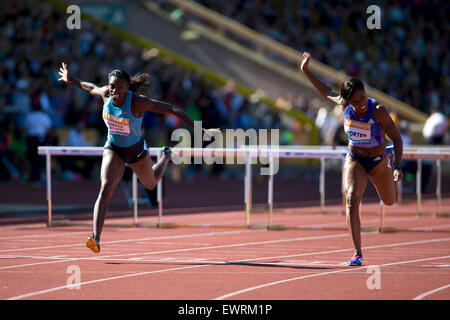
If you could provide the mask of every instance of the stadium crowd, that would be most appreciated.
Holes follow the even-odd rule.
[[[450,116],[450,97],[447,89],[450,82],[449,73],[450,58],[448,54],[449,42],[449,32],[448,14],[450,7],[449,1],[431,0],[401,0],[367,1],[335,0],[328,1],[316,0],[301,1],[291,0],[233,0],[225,1],[203,0],[194,1],[237,21],[299,51],[309,51],[317,59],[337,69],[364,80],[372,86],[397,98],[427,113],[436,107],[442,108],[446,116]],[[380,22],[380,29],[368,29],[366,22],[372,12],[366,13],[367,8],[371,5],[378,5],[381,11]]]
[[[81,30],[69,30],[66,26],[66,16],[47,3],[26,0],[0,2],[0,159],[0,180],[39,181],[42,176],[42,157],[37,155],[37,145],[102,145],[105,140],[106,129],[101,116],[101,102],[77,89],[57,81],[61,61],[67,63],[71,73],[81,79],[101,85],[106,84],[109,70],[122,68],[132,75],[138,72],[149,72],[152,76],[152,82],[146,94],[150,97],[179,105],[195,120],[201,120],[206,128],[284,128],[281,144],[293,143],[291,131],[296,125],[257,99],[247,98],[236,92],[232,81],[223,87],[207,82],[201,74],[184,70],[172,62],[115,37],[97,25],[86,22]],[[360,5],[347,6],[328,4],[321,1],[308,1],[306,6],[296,1],[222,1],[197,0],[202,4],[231,17],[279,40],[300,49],[308,48],[319,59],[339,69],[346,69],[353,75],[366,79],[370,84],[426,111],[429,106],[443,106],[449,113],[448,96],[443,88],[448,81],[448,59],[445,55],[446,39],[438,27],[439,19],[430,24],[427,18],[429,7],[419,14],[414,6],[400,6],[394,1],[389,2],[389,19],[383,20],[382,30],[367,38],[366,30],[355,29],[355,23],[349,25],[344,21],[359,21],[355,15]],[[279,98],[280,103],[291,103],[293,107],[303,111],[321,128],[322,143],[343,144],[333,134],[339,126],[340,112],[329,112],[320,99],[306,100],[300,95],[292,101]],[[177,118],[146,112],[143,124],[145,137],[152,146],[170,145],[170,132],[183,125]],[[71,161],[60,161],[61,170],[78,170],[86,179],[92,175],[93,163],[85,163],[77,169]],[[88,130],[97,132],[89,142],[83,133]],[[407,15],[418,16],[418,23],[413,24]],[[399,40],[408,28],[417,32],[407,32],[408,38]],[[368,41],[370,50],[357,46]],[[342,38],[337,36],[333,29],[341,30]],[[417,1],[419,9],[423,7],[422,1]]]
[[[105,141],[106,128],[101,115],[102,102],[73,87],[57,81],[59,67],[63,61],[68,64],[71,73],[81,79],[101,85],[107,84],[107,74],[113,69],[123,69],[132,75],[138,72],[149,72],[152,76],[152,82],[146,94],[152,98],[173,103],[185,109],[192,119],[202,121],[204,128],[280,128],[282,120],[279,114],[257,99],[247,98],[238,93],[231,81],[223,87],[207,82],[202,75],[188,71],[159,56],[154,57],[147,51],[115,37],[97,25],[86,22],[81,30],[69,30],[66,26],[66,17],[46,2],[27,1],[1,1],[0,6],[0,19],[2,26],[0,30],[0,78],[0,180],[39,181],[42,176],[42,156],[37,155],[37,145],[102,145]],[[170,135],[173,129],[183,126],[178,118],[146,112],[143,124],[145,138],[150,141],[150,146],[170,145]],[[95,141],[87,141],[83,134],[86,129],[98,131]],[[62,169],[74,169],[68,161],[62,161]],[[68,135],[63,136],[57,133],[69,129]],[[89,177],[89,172],[82,171],[84,177]]]

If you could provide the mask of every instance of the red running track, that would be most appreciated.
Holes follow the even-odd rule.
[[[427,299],[450,300],[450,231],[441,228],[450,223],[447,217],[427,217],[409,218],[409,227],[424,227],[441,231],[425,232],[421,231],[384,233],[370,231],[362,233],[364,260],[364,267],[347,267],[344,262],[352,256],[352,246],[349,234],[345,229],[298,230],[292,229],[279,231],[262,229],[224,228],[129,228],[106,226],[102,236],[102,251],[95,255],[83,245],[91,229],[89,224],[47,228],[43,223],[8,225],[0,227],[0,299],[62,300],[110,299],[181,300],[327,300],[331,299],[348,300],[372,299],[393,300]],[[309,222],[345,225],[345,217],[338,215],[305,214],[303,218]],[[230,216],[243,213],[229,212]],[[212,215],[205,215],[210,221]]]

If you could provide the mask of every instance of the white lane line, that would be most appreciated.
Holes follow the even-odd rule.
[[[237,295],[251,291],[289,282],[309,278],[323,276],[333,274],[359,270],[364,269],[371,267],[372,266],[363,266],[365,267],[351,268],[340,270],[332,271],[303,276],[281,280],[263,284],[256,286],[250,287],[226,294],[216,298],[213,300],[224,300]],[[430,258],[420,259],[390,263],[378,265],[378,267],[389,266],[400,264],[404,264],[418,262],[434,260],[439,259],[450,258],[450,256],[442,256]]]
[[[128,239],[102,242],[102,244],[111,244],[128,242],[147,241],[154,240],[173,239],[186,238],[199,236],[222,235],[246,232],[248,230],[239,230],[235,231],[215,232],[183,235],[169,236],[156,237],[152,237],[133,239]],[[0,250],[0,252],[10,252],[23,251],[34,250],[51,249],[69,247],[77,247],[81,246],[80,242],[75,244],[58,245],[52,246],[34,247],[28,248],[24,248],[8,249]]]
[[[26,264],[16,265],[1,267],[0,266],[0,270],[11,269],[17,268],[34,266],[39,265],[52,264],[66,262],[77,260],[80,260],[75,258],[73,259],[68,258],[68,259],[53,261],[39,262]]]
[[[89,284],[130,277],[162,272],[179,270],[184,269],[197,268],[215,265],[219,263],[224,264],[228,264],[231,262],[223,261],[221,262],[217,262],[213,264],[205,264],[175,268],[131,274],[109,278],[104,278],[86,282],[81,284]],[[250,288],[244,289],[245,291],[241,290],[233,293],[216,298],[216,300],[222,298],[224,299],[230,296],[264,287],[281,283],[310,277],[342,272],[358,270],[369,267],[368,266],[355,269],[352,268],[348,269],[335,271],[331,272],[323,273],[283,280]],[[445,239],[435,239],[411,242],[389,244],[376,246],[372,246],[375,248],[396,246],[417,244],[420,243],[427,243],[441,241],[449,241],[450,237]],[[15,300],[46,293],[64,289],[67,288],[67,285],[34,292],[10,298]],[[384,264],[380,266],[386,266],[398,264],[422,261],[445,258],[449,258],[450,256],[442,256],[444,257],[429,258]],[[301,254],[304,255],[316,255],[321,253],[316,251],[315,253]],[[336,251],[350,250],[352,249],[341,249]],[[197,250],[200,248],[192,248],[192,250]],[[335,235],[340,237],[341,234]]]
[[[16,236],[4,237],[0,238],[0,241],[3,240],[24,239],[35,238],[44,238],[53,237],[68,236],[78,234],[88,234],[88,232],[84,231],[83,232],[79,231],[80,232],[71,232],[56,234],[44,234],[26,235]]]
[[[318,240],[331,238],[344,237],[349,237],[347,232],[343,233],[321,236],[297,237],[298,238],[282,239],[270,240],[251,242],[239,243],[223,245],[208,246],[202,247],[191,248],[175,249],[162,251],[150,252],[133,253],[125,254],[112,255],[104,257],[98,257],[91,258],[94,260],[101,260],[107,258],[121,257],[141,255],[149,255],[171,253],[184,252],[189,251],[200,250],[219,249],[224,248],[243,247],[255,245],[262,245],[276,243],[280,243],[300,241],[313,240]],[[265,232],[263,231],[251,231],[254,232]]]
[[[421,244],[438,242],[445,241],[450,241],[450,238],[443,238],[441,239],[436,239],[422,240],[407,242],[403,242],[388,244],[378,245],[363,247],[363,250],[383,248],[400,246],[409,245]],[[334,253],[339,253],[348,251],[353,249],[336,249],[338,250],[333,250],[317,252],[313,253],[306,253],[287,255],[276,256],[261,258],[256,258],[245,260],[248,261],[262,260],[271,259],[275,259],[286,258],[306,256],[314,254],[315,255]]]
[[[148,260],[144,257],[128,258],[114,258],[119,257],[133,255],[151,255],[171,253],[202,250],[205,249],[212,249],[232,247],[241,246],[252,245],[267,244],[267,242],[273,243],[277,243],[289,241],[314,240],[318,240],[330,237],[340,237],[341,235],[345,236],[347,234],[337,234],[335,235],[310,237],[276,240],[272,240],[259,242],[243,243],[217,246],[177,249],[162,251],[138,253],[119,255],[101,257],[83,258],[72,258],[74,260],[118,261],[142,260],[143,261],[156,261],[158,260]],[[302,253],[298,254],[282,255],[266,257],[248,258],[244,260],[229,261],[229,263],[251,262],[252,261],[275,259],[292,258],[315,255],[323,255],[333,253],[339,253],[351,251],[351,248],[345,248],[343,249],[339,249],[315,252]],[[446,241],[450,241],[450,238],[444,238],[442,239],[433,239],[404,242],[370,246],[364,247],[364,250],[390,247],[414,245]],[[71,259],[69,258],[47,257],[43,257],[25,256],[25,258],[48,259]],[[166,260],[177,259],[171,257],[165,257],[159,259]],[[24,256],[5,256],[8,258],[15,258],[22,257]]]
[[[337,226],[341,226],[347,228],[347,225],[345,220],[340,219],[334,222],[306,223],[303,221],[297,222],[293,225],[294,224],[286,224],[286,226],[305,227],[312,227],[323,228]],[[217,222],[217,218],[213,221],[206,220],[201,223],[194,223],[192,224],[204,225],[229,225],[236,221],[234,220],[220,220],[219,224]],[[404,222],[410,221],[414,221],[412,217],[391,217],[386,219],[385,223]],[[379,223],[379,218],[367,218],[361,221],[363,227],[372,226]],[[285,221],[290,221],[292,218],[292,216],[278,216],[274,218],[274,224],[278,223],[282,223]],[[317,215],[302,215],[302,218],[305,218],[305,222],[309,217],[317,217]],[[427,227],[422,227],[428,229],[437,227],[439,226],[429,226]],[[184,224],[183,220],[180,224]],[[264,219],[263,223],[267,222]]]
[[[105,260],[106,261],[113,260],[117,257],[122,257],[121,260],[125,260],[124,257],[139,256],[141,257],[151,255],[182,252],[213,249],[226,248],[240,247],[252,245],[258,245],[271,243],[290,242],[295,241],[316,240],[339,237],[347,236],[347,233],[341,233],[339,234],[323,236],[303,237],[287,239],[270,240],[266,241],[254,242],[231,244],[226,245],[212,246],[189,248],[168,250],[160,251],[148,252],[134,253],[113,255],[96,257],[84,258],[69,258],[61,260],[55,261],[32,263],[33,264],[16,265],[0,267],[0,270],[16,268],[22,267],[33,266],[41,264],[49,264],[80,260],[101,261]],[[223,233],[211,233],[210,235],[223,235]],[[252,232],[262,232],[260,231],[249,231]],[[15,256],[7,256],[10,258]],[[245,232],[244,230],[239,232]],[[205,235],[204,233],[199,235]],[[129,260],[132,258],[127,258]],[[232,232],[235,233],[236,231]]]
[[[80,260],[101,261],[115,260],[117,257],[122,257],[116,260],[123,260],[121,261],[132,259],[123,257],[139,256],[144,256],[162,254],[184,252],[191,251],[226,248],[243,247],[253,245],[260,245],[295,241],[318,240],[330,238],[343,237],[347,236],[347,233],[336,234],[323,236],[301,237],[297,238],[273,240],[254,242],[241,243],[224,245],[189,248],[159,251],[123,254],[104,256],[85,258],[68,258],[58,261],[42,262],[29,264],[0,267],[0,270],[5,269],[33,266],[41,264],[48,264],[57,263]],[[251,261],[273,259],[287,258],[314,255],[345,252],[352,249],[336,249],[338,250],[333,250],[310,253],[305,253],[257,258],[245,259],[245,261]],[[368,247],[364,247],[364,249],[372,249],[396,246],[420,244],[446,241],[450,240],[450,238],[446,238],[440,239],[421,240],[417,241],[396,243],[392,244],[378,245]],[[207,234],[199,234],[202,235],[216,235],[215,233],[209,233]],[[224,233],[217,233],[217,235],[222,235]],[[233,231],[236,232],[246,232],[244,231]],[[250,231],[253,232],[262,232],[260,231]]]
[[[190,266],[173,268],[161,270],[151,271],[124,275],[94,280],[79,283],[80,286],[83,286],[96,283],[114,280],[133,277],[152,274],[186,269],[190,269],[198,267],[203,267],[203,264],[198,266]],[[18,300],[34,296],[48,293],[69,288],[68,284],[63,286],[61,286],[48,289],[29,293],[9,298],[6,300]]]
[[[421,300],[426,297],[440,291],[444,290],[448,288],[450,288],[450,284],[443,286],[426,292],[412,299],[413,300]]]

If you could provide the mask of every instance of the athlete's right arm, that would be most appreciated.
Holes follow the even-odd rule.
[[[303,58],[300,69],[305,75],[313,85],[316,89],[322,96],[336,104],[343,104],[343,100],[341,96],[337,93],[333,91],[330,87],[320,80],[313,74],[309,71],[308,67],[311,55],[309,52],[303,52]]]
[[[108,86],[99,87],[93,83],[82,81],[77,78],[70,75],[67,65],[63,62],[61,67],[60,68],[59,74],[61,77],[57,80],[59,81],[63,81],[69,84],[71,84],[77,87],[83,91],[88,93],[94,96],[100,96],[105,97],[108,92]]]

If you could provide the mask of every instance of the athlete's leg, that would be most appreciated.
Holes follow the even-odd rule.
[[[161,179],[167,168],[168,163],[170,160],[170,149],[166,152],[165,152],[155,165],[152,166],[153,163],[149,154],[137,162],[128,164],[134,171],[141,182],[147,189],[152,190],[155,188],[160,179]]]
[[[393,172],[389,157],[385,157],[376,167],[372,169],[369,173],[369,178],[375,187],[378,194],[381,199],[385,205],[390,205],[394,204],[395,196],[395,184],[393,180]]]
[[[112,149],[104,149],[101,168],[101,185],[98,197],[95,203],[93,215],[93,226],[94,236],[100,241],[100,237],[108,209],[110,200],[113,194],[121,180],[125,169],[124,162]]]
[[[367,186],[368,178],[366,171],[361,164],[360,164],[349,155],[347,155],[344,166],[344,184],[346,200],[346,217],[347,223],[355,250],[361,253],[361,233],[359,209],[362,198]]]

